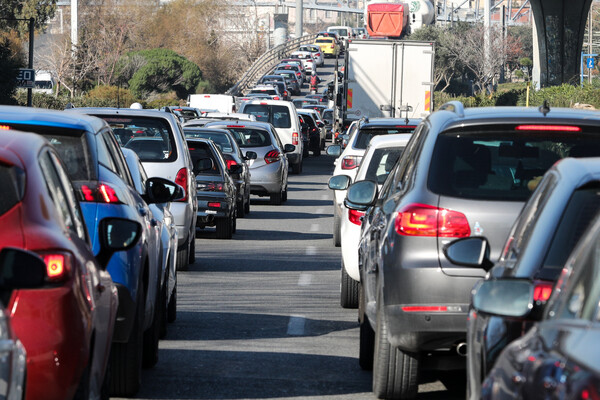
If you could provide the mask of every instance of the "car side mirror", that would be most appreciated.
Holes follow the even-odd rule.
[[[243,169],[242,165],[236,164],[235,165],[231,165],[228,170],[229,172],[229,174],[238,174],[242,173]]]
[[[348,187],[348,189],[344,204],[347,208],[360,211],[364,211],[376,202],[378,195],[378,186],[376,182],[368,180],[364,180],[362,181],[358,181]]]
[[[165,203],[179,200],[185,198],[185,189],[181,186],[169,180],[159,177],[151,177],[146,182],[146,193],[143,197],[148,204],[161,203]]]
[[[284,147],[284,153],[287,153],[294,152],[296,148],[296,146],[291,144],[285,144]]]
[[[345,175],[335,175],[330,178],[328,182],[328,187],[333,190],[346,190],[349,186],[351,182],[351,178],[349,176]]]
[[[342,151],[342,149],[340,145],[331,145],[327,147],[326,152],[329,155],[333,156],[338,157],[341,155]]]
[[[17,248],[5,247],[0,253],[0,290],[27,289],[32,289],[42,287],[45,283],[47,272],[46,264],[43,259],[33,252]]]
[[[325,123],[321,121],[317,121],[317,124],[319,128],[321,128],[325,126]]]
[[[203,171],[210,170],[214,168],[214,163],[212,159],[210,158],[200,158],[196,163],[195,167],[195,171]]]
[[[533,300],[534,286],[529,280],[515,279],[493,279],[491,280],[483,280],[477,283],[473,289],[472,294],[472,305],[475,310],[494,315],[509,317],[524,317],[533,309]]]
[[[106,268],[110,259],[115,252],[127,250],[136,245],[142,233],[142,225],[136,221],[122,218],[115,218],[109,217],[101,220],[99,226],[100,251],[96,257],[101,267]]]
[[[448,260],[457,265],[469,267],[482,268],[488,272],[493,266],[493,262],[489,260],[490,250],[490,246],[486,238],[482,237],[468,237],[455,240],[444,246],[443,251]]]
[[[245,155],[245,159],[248,160],[252,160],[257,158],[257,153],[253,151],[247,151]]]

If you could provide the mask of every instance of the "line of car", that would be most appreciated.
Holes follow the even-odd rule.
[[[594,254],[598,235],[597,211],[600,159],[580,157],[600,157],[599,115],[582,110],[513,107],[468,109],[458,102],[449,102],[417,124],[409,140],[393,133],[387,142],[367,136],[358,155],[355,142],[367,120],[355,121],[344,155],[338,145],[328,148],[329,154],[339,156],[329,185],[334,191],[334,236],[342,245],[341,306],[351,308],[357,307],[360,327],[359,362],[362,368],[373,371],[373,391],[379,399],[415,398],[421,373],[432,369],[450,390],[466,390],[469,399],[536,398],[540,395],[561,398],[585,398],[598,392],[599,369],[592,356],[572,347],[575,342],[559,335],[579,335],[589,343],[594,337],[588,329],[599,326]],[[376,155],[402,145],[402,152],[392,169]]]

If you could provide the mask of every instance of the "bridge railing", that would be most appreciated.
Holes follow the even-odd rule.
[[[298,38],[290,40],[269,50],[255,60],[251,67],[247,70],[237,83],[226,92],[226,94],[237,96],[241,94],[249,88],[254,86],[259,78],[271,69],[276,66],[279,61],[280,60],[287,57],[301,45],[314,42],[316,35],[306,35]]]

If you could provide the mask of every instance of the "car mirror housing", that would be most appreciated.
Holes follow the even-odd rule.
[[[284,147],[284,153],[287,153],[294,152],[296,148],[296,146],[291,144],[285,144]]]
[[[329,147],[328,145],[326,152],[327,154],[332,156],[339,157],[341,154],[342,150],[340,145],[330,145]]]
[[[208,170],[213,169],[214,165],[213,160],[210,158],[201,158],[196,162],[195,167],[195,171],[199,171],[199,172]]]
[[[489,260],[490,250],[489,244],[486,238],[482,237],[468,237],[455,240],[443,247],[443,251],[448,260],[457,265],[472,267],[483,268],[487,271],[493,267],[493,263]]]
[[[345,175],[335,175],[330,178],[328,182],[328,187],[333,190],[346,190],[350,184],[351,183],[351,179],[349,176]]]
[[[136,221],[122,218],[113,218],[111,217],[102,219],[99,224],[100,251],[96,257],[102,268],[106,268],[110,259],[115,252],[127,250],[136,245],[142,233],[142,225]]]
[[[361,181],[358,181],[348,187],[345,203],[348,208],[357,209],[366,208],[373,205],[378,196],[378,186],[376,182],[368,180]]]
[[[185,191],[183,187],[169,180],[158,177],[151,177],[146,182],[146,194],[143,196],[145,201],[149,204],[158,203],[165,203],[179,200],[185,197],[184,195]]]
[[[475,285],[472,292],[472,304],[475,310],[489,314],[507,317],[522,317],[527,315],[533,307],[533,298],[534,286],[529,280],[513,279],[495,279],[493,280],[484,280]]]
[[[242,165],[237,165],[237,164],[235,165],[231,165],[228,170],[230,174],[240,174],[243,170],[243,169]]]
[[[257,158],[257,153],[253,151],[247,151],[245,155],[245,159],[248,160],[252,160]]]
[[[32,289],[44,286],[46,275],[46,263],[39,256],[32,252],[17,248],[5,247],[0,253],[0,289],[6,290],[21,289]]]

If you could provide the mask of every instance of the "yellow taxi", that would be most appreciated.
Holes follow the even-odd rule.
[[[319,46],[325,57],[336,57],[339,55],[340,49],[336,42],[334,38],[330,37],[316,37],[314,44]]]

